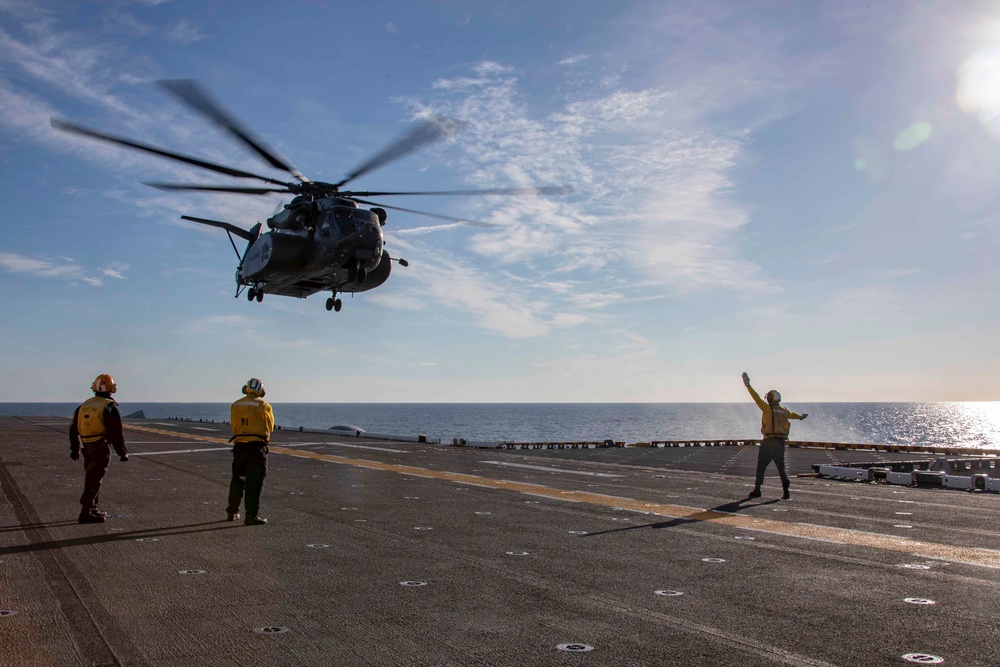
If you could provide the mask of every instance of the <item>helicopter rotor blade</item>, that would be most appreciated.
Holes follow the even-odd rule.
[[[227,186],[202,185],[194,184],[181,184],[150,182],[144,182],[145,185],[164,191],[202,191],[221,192],[241,194],[260,195],[272,193],[288,193],[291,191],[286,188],[281,189],[277,188],[257,187]]]
[[[434,191],[402,192],[360,191],[343,191],[338,194],[346,197],[363,196],[367,197],[382,196],[415,195],[451,196],[456,195],[526,195],[530,194],[541,195],[557,195],[570,194],[574,189],[570,186],[548,186],[546,187],[512,188],[498,189],[474,190]]]
[[[338,188],[360,176],[388,163],[398,159],[428,144],[454,134],[461,130],[465,124],[446,117],[439,117],[424,121],[399,139],[386,147],[367,161],[357,167],[341,181],[334,186]]]
[[[462,218],[433,213],[405,208],[394,206],[358,199],[354,199],[357,203],[374,206],[434,218],[454,222],[463,223],[478,227],[487,228],[497,228],[502,226],[497,224],[479,221],[467,218]]]
[[[271,165],[290,174],[302,182],[309,182],[309,179],[299,172],[291,163],[281,158],[243,127],[201,88],[193,80],[160,80],[159,84],[180,100],[212,121],[248,146]]]
[[[180,218],[186,220],[215,227],[221,228],[246,240],[251,242],[255,238],[249,231],[230,223],[183,215]]]
[[[202,168],[219,173],[239,178],[252,178],[280,185],[286,185],[280,181],[256,174],[212,163],[178,153],[164,150],[156,147],[98,131],[51,117],[50,122],[53,128],[63,131],[117,144]]]

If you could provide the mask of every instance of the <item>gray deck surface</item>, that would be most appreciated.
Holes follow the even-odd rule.
[[[78,525],[82,464],[69,459],[66,418],[0,417],[0,611],[0,650],[2,665],[883,665],[906,664],[903,654],[932,654],[952,665],[1000,665],[1000,495],[794,478],[791,501],[784,501],[772,466],[761,500],[740,503],[751,488],[757,447],[659,449],[501,450],[393,443],[284,431],[275,431],[261,507],[268,526],[249,527],[224,521],[231,460],[226,425],[126,419],[131,461],[113,460],[101,493],[101,507],[112,515],[105,524]],[[913,459],[914,455],[796,449],[787,453],[792,474],[808,474],[814,462]],[[562,644],[593,647],[585,652],[561,651]]]

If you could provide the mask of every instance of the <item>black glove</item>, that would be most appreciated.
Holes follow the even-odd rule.
[[[742,378],[745,385],[746,386],[750,386],[750,380],[748,374],[745,372],[742,373]]]
[[[71,451],[71,452],[70,456],[73,461],[77,461],[79,458],[79,452],[75,451]]]
[[[129,459],[128,454],[127,454],[120,456],[120,461],[123,462],[127,462]]]

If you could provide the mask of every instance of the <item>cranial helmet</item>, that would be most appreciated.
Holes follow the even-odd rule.
[[[115,393],[117,390],[117,386],[111,375],[105,373],[98,376],[94,381],[91,388],[96,393]]]
[[[252,378],[242,387],[242,392],[246,395],[252,395],[262,397],[265,395],[265,391],[260,380],[256,378]]]
[[[771,390],[767,392],[765,398],[769,404],[777,404],[781,402],[781,394],[776,390]]]

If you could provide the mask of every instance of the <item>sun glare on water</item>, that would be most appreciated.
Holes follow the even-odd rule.
[[[955,435],[957,439],[963,441],[956,443],[961,446],[984,447],[992,449],[1000,448],[1000,402],[964,402],[953,405],[957,408]]]

